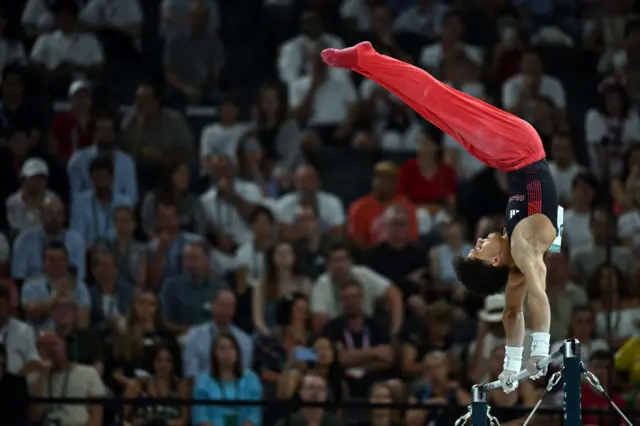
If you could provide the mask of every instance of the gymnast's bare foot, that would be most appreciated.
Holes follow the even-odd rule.
[[[351,47],[343,49],[338,49],[330,48],[322,51],[321,55],[324,62],[331,66],[340,68],[353,69],[358,65],[358,59],[359,55],[367,51],[374,51],[374,50],[370,42],[362,42]]]

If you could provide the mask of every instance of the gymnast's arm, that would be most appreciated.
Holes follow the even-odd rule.
[[[503,312],[503,325],[505,330],[506,342],[506,346],[511,347],[522,347],[524,338],[525,328],[523,309],[523,304],[526,292],[525,278],[523,274],[519,272],[510,272],[509,279],[505,291],[505,308]]]

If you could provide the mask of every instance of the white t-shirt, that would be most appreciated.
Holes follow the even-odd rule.
[[[290,86],[295,80],[311,71],[311,53],[315,47],[315,42],[305,35],[301,34],[283,43],[278,58],[277,66],[280,78],[284,82]],[[320,36],[319,41],[329,48],[333,48],[340,49],[345,47],[343,41],[337,36],[326,33]],[[330,68],[328,72],[331,77],[345,80],[349,79],[349,71],[345,69],[335,68]]]
[[[634,249],[640,248],[640,212],[639,208],[634,210],[623,213],[618,219],[618,236],[625,239],[630,238],[632,239]]]
[[[335,195],[322,191],[318,191],[317,196],[317,204],[318,216],[321,226],[324,230],[338,226],[343,226],[345,223],[345,210],[342,201]],[[289,193],[280,198],[276,204],[276,214],[279,222],[289,225],[293,225],[295,221],[295,217],[300,207],[300,199],[298,194],[294,193]]]
[[[7,371],[13,374],[17,374],[26,363],[40,359],[36,345],[36,339],[34,330],[30,325],[15,318],[11,318],[8,324],[0,330],[0,341],[4,344],[7,351]]]
[[[38,36],[31,52],[31,60],[37,63],[41,63],[49,70],[53,70],[63,63],[68,62],[75,65],[86,66],[92,66],[104,63],[104,57],[101,45],[93,34],[87,33],[76,33],[69,35],[65,35],[60,30]]]
[[[135,25],[140,25],[143,20],[143,14],[140,6],[138,0],[90,0],[80,14],[80,20],[90,25],[99,26],[110,24],[116,27],[123,28]]]
[[[361,285],[363,292],[363,309],[365,314],[370,316],[374,314],[376,302],[385,294],[391,283],[388,279],[369,268],[364,266],[352,266],[350,272],[352,277]],[[310,310],[312,314],[321,314],[334,318],[342,314],[342,310],[340,304],[340,296],[336,287],[328,273],[323,273],[316,281],[313,287],[310,299]]]
[[[566,96],[564,88],[560,80],[544,73],[541,78],[538,95],[548,97],[553,103],[556,108],[562,109],[566,108]],[[524,74],[519,74],[510,78],[503,83],[502,90],[502,101],[504,109],[511,109],[517,105],[524,85]],[[531,111],[527,111],[526,118],[530,118]]]
[[[409,127],[403,132],[396,130],[381,129],[378,144],[383,151],[390,152],[416,152],[418,149],[419,141],[424,128],[416,121],[413,121]]]
[[[264,253],[255,250],[255,247],[252,240],[243,244],[236,250],[235,257],[235,264],[237,268],[243,268],[247,270],[248,284],[253,287],[260,284],[264,273]]]
[[[576,248],[590,244],[593,242],[589,224],[590,218],[590,213],[579,213],[567,208],[564,213],[564,235],[567,240],[567,245],[569,253],[573,253]]]
[[[570,166],[564,169],[559,169],[554,161],[549,161],[549,167],[553,177],[558,195],[558,197],[571,201],[572,199],[572,187],[573,179],[580,173],[585,171],[584,167],[575,162]]]
[[[199,198],[206,217],[216,230],[224,232],[230,236],[236,245],[240,245],[252,239],[252,233],[246,222],[241,218],[234,206],[219,198],[217,188],[212,187]],[[261,203],[263,199],[260,189],[256,184],[249,182],[236,180],[234,183],[235,192],[246,201],[250,203],[257,204]]]
[[[338,125],[344,122],[348,114],[348,108],[357,101],[357,94],[354,84],[348,79],[338,79],[328,74],[327,78],[316,90],[313,102],[313,112],[309,120],[309,125]],[[298,108],[304,101],[311,87],[312,76],[307,75],[294,80],[290,87],[289,94],[289,106],[293,109]]]
[[[39,226],[41,222],[40,217],[40,208],[28,209],[24,202],[21,191],[18,191],[8,197],[5,204],[6,208],[8,224],[12,229],[21,231],[31,227]],[[56,194],[47,190],[45,196],[53,196]]]
[[[444,51],[442,43],[435,43],[426,46],[422,49],[419,62],[422,67],[428,70],[439,69],[444,55]],[[478,47],[472,45],[464,44],[463,51],[466,57],[480,67],[483,63],[483,51]]]
[[[219,123],[213,123],[203,128],[200,140],[200,158],[202,159],[217,154],[224,154],[235,160],[237,156],[236,154],[238,145],[241,139],[250,127],[249,123],[236,123],[226,128]]]

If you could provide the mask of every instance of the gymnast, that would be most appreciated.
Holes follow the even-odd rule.
[[[546,369],[539,370],[535,364],[549,355],[550,341],[550,306],[545,290],[546,267],[542,256],[549,250],[559,251],[562,232],[562,208],[558,206],[557,194],[540,138],[531,125],[519,118],[445,85],[421,69],[376,52],[368,41],[346,49],[327,49],[322,52],[322,58],[328,65],[352,70],[374,81],[398,97],[424,118],[461,143],[465,149],[488,166],[507,171],[510,197],[506,208],[504,232],[496,232],[478,240],[467,258],[459,257],[453,260],[459,280],[473,293],[484,296],[505,291],[506,305],[502,316],[506,334],[506,346],[503,370],[499,377],[505,392],[513,392],[518,386],[518,380],[508,380],[521,371],[525,329],[523,306],[526,294],[532,329],[531,356],[526,365],[533,380],[546,375]]]

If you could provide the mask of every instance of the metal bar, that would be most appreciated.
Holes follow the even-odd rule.
[[[478,385],[474,385],[472,388],[471,420],[471,426],[488,426],[488,405],[486,395],[486,391],[482,387]]]
[[[575,339],[565,340],[562,347],[564,362],[563,378],[564,426],[582,426],[581,411],[581,378],[582,372],[580,358],[580,342]]]

